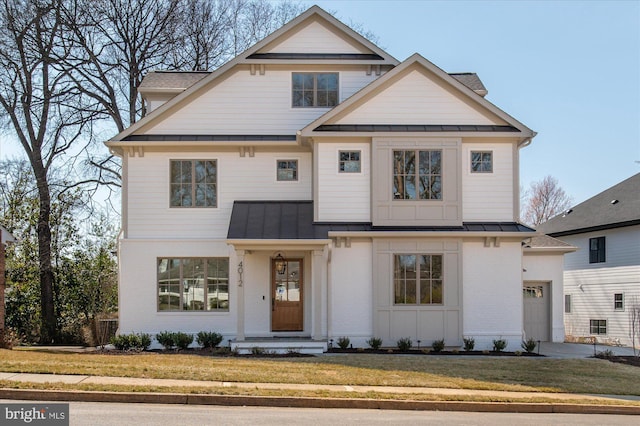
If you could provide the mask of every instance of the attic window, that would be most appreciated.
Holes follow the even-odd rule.
[[[300,107],[335,107],[338,103],[338,73],[292,73],[292,106],[297,108]]]

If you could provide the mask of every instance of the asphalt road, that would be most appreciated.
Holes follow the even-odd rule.
[[[410,425],[414,424],[510,426],[573,425],[589,426],[614,425],[639,425],[640,421],[638,416],[603,415],[503,413],[479,413],[467,412],[393,411],[349,409],[310,409],[255,407],[232,407],[181,405],[71,402],[70,407],[70,425],[114,426],[135,425],[177,425],[181,426],[224,425],[332,425]],[[21,401],[0,400],[0,403],[13,403]]]

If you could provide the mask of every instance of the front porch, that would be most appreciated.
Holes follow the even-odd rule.
[[[242,340],[236,339],[230,341],[231,351],[236,351],[240,354],[263,353],[267,354],[272,353],[282,354],[289,353],[312,354],[314,355],[321,354],[327,351],[328,345],[326,340],[313,340],[310,336],[294,337],[286,337],[275,336],[271,337],[246,337]]]

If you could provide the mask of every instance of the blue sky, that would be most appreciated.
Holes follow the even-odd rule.
[[[358,23],[379,36],[379,46],[401,61],[417,52],[447,72],[477,72],[489,91],[487,99],[538,133],[532,144],[521,151],[521,183],[525,187],[547,175],[555,176],[576,204],[639,172],[640,168],[640,1],[411,1],[319,0],[313,3],[333,13],[345,23]]]

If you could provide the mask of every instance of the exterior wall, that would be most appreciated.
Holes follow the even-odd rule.
[[[461,328],[462,318],[462,294],[463,290],[461,274],[462,270],[461,241],[454,239],[415,239],[411,240],[375,239],[373,243],[374,326],[374,335],[383,339],[384,346],[395,346],[398,339],[409,336],[415,343],[419,339],[425,347],[435,340],[444,339],[447,346],[458,346],[462,344]],[[394,305],[393,268],[395,254],[443,254],[443,305]]]
[[[226,238],[232,208],[234,200],[310,200],[312,196],[311,189],[312,174],[311,152],[288,152],[276,153],[256,152],[254,158],[247,155],[243,158],[236,152],[198,152],[162,153],[146,152],[144,157],[128,157],[128,238]],[[169,208],[170,159],[217,159],[218,171],[218,208]],[[276,159],[298,159],[299,177],[298,182],[277,182],[276,177]]]
[[[552,342],[563,342],[565,338],[563,296],[563,264],[564,256],[561,254],[548,254],[532,252],[525,251],[523,258],[523,280],[526,282],[550,282],[550,309],[551,317],[549,322],[551,326],[550,334]]]
[[[371,201],[370,188],[371,175],[370,170],[370,143],[357,143],[343,142],[337,143],[323,142],[315,145],[316,164],[317,170],[315,175],[317,191],[314,197],[317,211],[317,221],[358,222],[370,222]],[[339,173],[339,151],[361,151],[361,173]]]
[[[315,20],[302,28],[291,37],[287,38],[278,43],[277,39],[272,45],[260,50],[260,53],[268,52],[271,53],[307,53],[311,52],[318,53],[371,53],[359,46],[359,48],[345,38],[341,37],[319,21]]]
[[[574,246],[578,247],[578,251],[568,254],[565,261],[565,268],[567,271],[590,270],[627,266],[640,265],[640,225],[626,227],[560,237],[559,238]],[[606,262],[589,264],[589,238],[605,236]]]
[[[600,342],[605,343],[631,345],[630,314],[630,306],[640,305],[640,226],[632,226],[595,232],[559,237],[564,241],[579,248],[577,252],[565,255],[564,293],[571,296],[571,312],[564,314],[565,322],[565,331],[569,339],[593,336]],[[589,238],[605,236],[606,262],[589,264]],[[590,330],[590,320],[607,320],[607,335],[591,335]],[[622,293],[624,298],[624,310],[614,310],[614,297],[615,293]]]
[[[463,301],[463,336],[475,338],[475,346],[477,350],[492,349],[494,339],[502,338],[508,341],[507,350],[520,350],[523,324],[522,267],[522,250],[520,241],[514,242],[501,241],[499,248],[492,244],[486,248],[483,240],[464,242],[462,252],[462,264],[464,284]]]
[[[443,125],[448,124],[457,125],[461,124],[478,125],[506,124],[501,120],[494,117],[490,118],[477,107],[464,100],[450,88],[445,87],[436,77],[428,75],[426,71],[419,69],[414,69],[394,83],[379,92],[365,103],[337,120],[335,124],[428,124]]]
[[[372,179],[372,223],[377,226],[458,226],[462,224],[460,152],[460,140],[453,138],[444,139],[424,138],[401,139],[397,138],[373,138],[372,166],[376,171]],[[442,200],[393,200],[392,177],[393,151],[396,149],[438,149],[442,151]]]
[[[376,74],[367,75],[365,66],[337,66],[313,67],[300,65],[287,67],[267,66],[264,76],[257,72],[251,76],[249,68],[241,67],[229,72],[228,78],[219,78],[218,83],[179,109],[144,130],[145,134],[235,134],[282,135],[293,134],[329,110],[331,108],[292,108],[292,72],[339,72],[340,102],[377,78]]]
[[[373,336],[373,282],[372,245],[371,241],[351,241],[351,247],[333,247],[330,266],[329,289],[329,338],[337,339],[342,336],[349,337],[354,347],[367,347],[366,341]]]
[[[464,221],[514,221],[514,191],[520,190],[514,186],[516,172],[513,155],[514,149],[511,143],[490,142],[476,143],[467,143],[463,138],[462,145],[462,204]],[[471,173],[471,151],[489,151],[493,153],[493,173]]]
[[[224,335],[225,339],[235,336],[237,313],[237,286],[232,283],[237,283],[237,272],[232,265],[237,264],[234,254],[224,240],[174,240],[159,239],[155,240],[121,240],[119,253],[120,265],[119,300],[119,333],[143,332],[153,334],[166,330],[193,333],[200,331],[215,331]],[[158,312],[157,259],[162,257],[182,258],[187,257],[230,257],[229,312]]]

